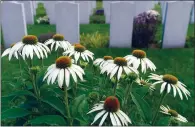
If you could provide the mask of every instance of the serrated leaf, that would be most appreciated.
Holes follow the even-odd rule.
[[[148,103],[143,99],[142,98],[142,97],[135,92],[134,92],[130,94],[132,95],[131,96],[134,103],[136,104],[137,108],[139,111],[144,120],[149,123],[151,120],[152,116],[151,112],[152,113],[151,109]]]
[[[65,116],[65,106],[63,102],[57,97],[53,96],[43,96],[41,100],[46,103],[48,104],[58,111],[63,115]]]
[[[78,111],[78,108],[82,101],[84,100],[85,96],[86,95],[81,95],[77,97],[72,101],[73,102],[69,105],[71,106],[70,110],[73,117],[77,115]]]
[[[29,121],[28,124],[35,125],[43,125],[41,124],[54,125],[65,126],[66,124],[66,122],[63,117],[62,117],[58,115],[46,115],[37,117],[36,118]]]
[[[2,119],[13,118],[17,118],[26,116],[30,114],[31,114],[31,112],[27,110],[20,108],[13,108],[11,109],[5,110],[5,111],[1,113],[1,119],[4,120]]]

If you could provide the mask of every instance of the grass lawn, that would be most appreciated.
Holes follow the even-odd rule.
[[[95,33],[97,31],[102,34],[107,34],[107,33],[109,34],[110,33],[109,29],[110,31],[110,25],[108,24],[81,24],[80,27],[80,34]],[[55,25],[28,25],[28,34],[32,34],[38,36],[41,34],[51,32],[56,32],[56,28]],[[163,25],[159,25],[158,28],[156,35],[156,39],[159,40],[161,40],[162,39]],[[194,36],[194,26],[195,28],[194,24],[189,24],[187,36]]]
[[[169,105],[174,109],[175,109],[184,116],[188,119],[190,125],[195,125],[191,122],[194,122],[194,114],[195,116],[194,109],[194,49],[190,48],[188,49],[153,49],[145,50],[147,54],[147,55],[154,63],[157,67],[156,73],[159,74],[165,74],[167,73],[172,74],[178,77],[180,81],[187,85],[187,89],[191,92],[191,96],[188,101],[185,98],[182,102],[177,95],[175,99],[170,93],[166,98],[165,102],[164,103]],[[13,60],[9,62],[7,57],[1,59],[2,61],[2,73],[1,71],[2,77],[2,95],[5,95],[9,93],[17,90],[18,88],[17,86],[21,84],[21,82],[13,78],[18,76],[19,74],[19,67],[18,62],[17,60]],[[89,49],[94,52],[96,58],[101,57],[105,55],[111,55],[115,57],[118,56],[124,56],[128,54],[133,50],[131,49],[124,49],[110,48],[108,49],[103,48],[99,49]],[[91,75],[91,67],[89,67],[89,68],[85,70],[86,74],[86,81],[87,79],[89,85],[95,84],[94,83],[93,75]],[[53,53],[49,58],[44,61],[46,67],[47,66],[48,66],[55,62],[55,53]],[[158,88],[154,95],[155,99],[155,102],[159,100],[159,90]],[[8,108],[9,108],[7,104],[3,104],[2,107],[2,111]],[[33,64],[40,65],[41,61],[36,60]],[[149,73],[145,74],[148,76]],[[150,97],[147,98],[150,100]]]

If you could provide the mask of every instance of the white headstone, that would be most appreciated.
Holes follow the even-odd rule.
[[[33,8],[32,1],[18,1],[24,4],[25,15],[26,19],[26,23],[29,24],[34,24],[34,19]]]
[[[185,43],[188,26],[190,18],[190,14],[192,6],[192,2],[182,1],[174,1],[170,2],[167,2],[167,8],[165,21],[164,25],[163,44],[163,48],[180,48],[184,47]]]
[[[46,10],[47,16],[48,14],[50,24],[56,24],[56,20],[55,17],[56,19],[55,14],[55,4],[59,1],[44,1],[44,6]]]
[[[38,1],[32,1],[33,5],[32,3],[33,7],[33,14],[36,15],[37,2]]]
[[[153,9],[155,4],[154,3],[153,1],[135,1],[135,16],[139,15],[139,14],[149,10]]]
[[[195,9],[194,11],[195,7],[194,5],[191,12],[191,18],[190,23],[194,24],[194,19],[195,21],[194,17],[194,13]]]
[[[89,1],[90,5],[90,15],[94,14],[93,13],[94,7],[94,2],[96,1]]]
[[[18,42],[22,40],[23,36],[27,35],[26,23],[25,16],[24,7],[23,3],[13,2],[4,2],[2,3],[1,4],[1,21],[3,36],[5,44],[5,48],[11,47],[9,46],[13,43],[14,43]]]
[[[89,24],[89,21],[92,8],[91,7],[91,3],[90,2],[92,1],[77,1],[75,2],[79,4],[79,10],[80,24]]]
[[[120,47],[120,48],[124,47],[128,47],[130,48],[132,44],[132,37],[133,23],[133,19],[135,11],[135,7],[134,2],[130,1],[125,1],[127,2],[112,2],[111,5],[111,11],[110,28],[110,41],[109,46],[112,47]]]
[[[92,4],[93,8],[96,8],[96,1],[92,1]]]
[[[103,0],[103,4],[104,12],[106,20],[106,23],[109,24],[110,22],[110,7],[111,1],[107,1]]]
[[[74,3],[65,1],[63,2],[58,3],[55,5],[56,21],[56,29],[57,33],[64,35],[65,39],[69,41],[69,42],[73,44],[74,43],[78,43],[79,41],[80,34],[79,17],[79,5],[76,3]]]

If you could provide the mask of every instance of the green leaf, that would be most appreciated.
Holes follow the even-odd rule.
[[[85,94],[81,95],[75,98],[70,105],[71,106],[70,110],[72,114],[73,118],[74,117],[76,116],[78,112],[78,108],[81,103],[85,98],[85,95],[83,95]]]
[[[139,111],[141,115],[145,121],[150,122],[151,118],[152,120],[152,116],[151,112],[152,112],[150,107],[148,103],[143,99],[142,98],[142,97],[135,92],[134,92],[130,94],[132,95],[131,96],[134,103],[136,104],[137,108]]]
[[[27,110],[20,108],[14,108],[6,110],[5,111],[1,113],[1,118],[2,120],[8,118],[17,118],[26,116],[30,114],[31,114],[31,112]]]
[[[8,95],[2,96],[2,98],[9,98],[15,96],[26,96],[24,95],[29,96],[36,98],[34,94],[32,92],[25,90],[20,90],[22,91],[17,91],[12,93]]]
[[[78,111],[81,117],[86,121],[88,121],[88,117],[87,113],[89,110],[89,106],[87,100],[86,99],[82,101],[78,108]]]
[[[48,104],[58,111],[63,115],[65,116],[65,106],[63,102],[57,97],[53,96],[43,96],[42,99],[42,101]]]
[[[42,75],[38,78],[37,83],[37,84],[40,89],[41,85],[42,87],[44,83],[43,79],[44,75]]]
[[[37,117],[36,118],[29,121],[28,124],[35,125],[42,125],[43,124],[51,125],[55,126],[53,125],[65,126],[66,124],[66,122],[63,117],[62,117],[58,115],[46,115]]]
[[[79,121],[81,127],[82,126],[89,126],[90,125],[87,121],[83,120],[84,119],[78,116],[74,119],[78,121]]]
[[[149,88],[145,86],[138,88],[136,88],[132,91],[136,91],[135,92],[139,93],[139,95],[143,97],[148,91]]]
[[[171,117],[161,117],[158,121],[156,125],[161,126],[168,126],[170,118]]]

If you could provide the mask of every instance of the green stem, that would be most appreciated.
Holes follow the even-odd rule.
[[[133,81],[130,81],[126,88],[126,90],[124,100],[124,106],[127,105],[127,101],[129,96],[129,93],[131,93]]]
[[[159,112],[160,107],[164,100],[166,95],[166,91],[164,91],[161,96],[160,99],[158,106],[157,106],[155,114],[152,120],[152,123],[150,124],[154,125]]]
[[[105,75],[104,84],[106,84],[108,76],[107,75]],[[105,85],[104,85],[105,86]]]
[[[22,76],[22,72],[21,63],[20,56],[19,59],[20,72],[21,78]]]
[[[30,69],[33,65],[32,59],[29,59],[29,67]]]
[[[67,87],[65,83],[64,84],[64,99],[66,108],[67,116],[68,114],[68,119],[70,126],[72,126],[72,122],[70,114],[69,106],[68,101],[68,96]]]
[[[57,51],[56,58],[58,58],[59,54],[59,48]]]
[[[116,90],[118,82],[117,75],[116,77],[116,83],[114,87],[114,96],[116,96]]]
[[[172,118],[170,118],[168,124],[169,127],[171,124]]]
[[[32,74],[32,83],[35,95],[36,95],[37,99],[39,99],[38,89],[36,85],[36,75]]]
[[[44,66],[44,62],[42,58],[41,57],[41,62],[43,68]]]
[[[77,89],[77,84],[76,82],[73,88],[73,92],[75,98],[76,97]]]

